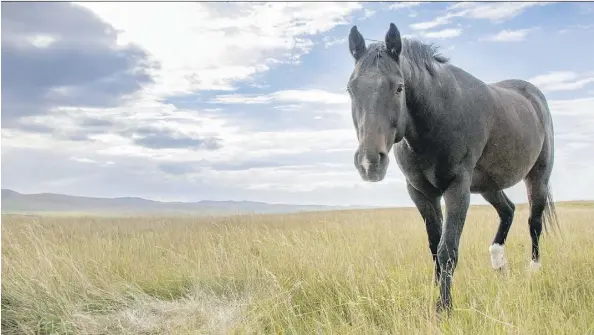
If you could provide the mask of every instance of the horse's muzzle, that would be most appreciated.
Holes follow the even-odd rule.
[[[361,177],[364,181],[373,182],[378,182],[383,180],[386,174],[389,161],[387,153],[382,152],[364,151],[362,153],[358,150],[355,154],[354,161],[355,165]]]

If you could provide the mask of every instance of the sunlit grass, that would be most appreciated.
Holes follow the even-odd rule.
[[[330,334],[590,334],[594,333],[594,207],[586,204],[557,206],[564,237],[543,237],[542,268],[538,274],[528,271],[530,244],[525,207],[519,206],[505,249],[510,268],[508,278],[497,274],[490,267],[488,248],[499,222],[493,209],[486,207],[472,209],[462,237],[461,258],[454,281],[454,312],[449,320],[439,323],[433,312],[438,289],[432,285],[433,270],[423,223],[415,209],[404,209],[217,218],[163,217],[132,217],[128,218],[57,216],[30,217],[2,216],[2,334],[212,334],[241,333]]]

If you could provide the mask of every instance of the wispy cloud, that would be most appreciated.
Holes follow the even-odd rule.
[[[452,17],[445,15],[447,16],[444,16],[438,17],[430,21],[428,21],[417,23],[411,24],[410,27],[415,30],[422,30],[431,29],[439,26],[442,25],[450,23],[451,22],[450,18]]]
[[[367,19],[373,16],[376,12],[375,10],[368,9],[364,9],[363,18],[361,19]]]
[[[340,94],[318,89],[311,89],[307,90],[285,90],[263,95],[247,95],[239,94],[217,95],[210,103],[229,104],[266,104],[274,102],[291,102],[337,104],[345,104],[349,102],[349,97],[345,94]]]
[[[589,84],[594,83],[594,73],[590,73],[583,75],[570,71],[553,71],[548,73],[531,78],[528,80],[544,91],[565,91],[581,89],[582,88]]]
[[[495,34],[484,39],[485,40],[497,42],[516,42],[523,41],[530,32],[536,30],[536,28],[525,28],[527,29],[511,30],[503,30]]]
[[[554,115],[559,116],[581,116],[583,117],[592,115],[592,111],[594,111],[594,96],[589,98],[572,99],[564,100],[551,100],[548,102],[551,110]],[[588,136],[589,139],[594,139],[592,136]]]
[[[584,3],[579,3],[578,5],[580,9],[580,14],[589,14],[594,13],[594,4],[591,2],[582,2]]]
[[[456,37],[461,35],[462,33],[462,29],[456,28],[447,28],[449,29],[445,29],[437,31],[433,31],[421,32],[420,36],[427,38],[442,39],[446,39]]]
[[[460,2],[448,7],[445,14],[437,17],[433,20],[411,24],[410,28],[417,30],[423,30],[435,28],[439,26],[451,23],[454,18],[484,19],[498,22],[510,19],[520,14],[527,8],[540,5],[544,5],[547,3],[531,2],[512,2],[492,3]]]
[[[594,29],[594,24],[578,24],[576,25],[572,25],[567,27],[560,30],[559,31],[558,33],[562,34],[566,33],[570,31],[577,30],[585,30]]]
[[[73,156],[75,157],[70,157],[70,160],[80,163],[85,164],[92,164],[104,167],[116,164],[112,161],[104,161],[102,162],[88,158],[84,157],[77,157]]]
[[[388,8],[393,10],[397,10],[407,8],[411,8],[416,7],[422,4],[422,2],[397,2],[390,4]]]
[[[324,46],[326,48],[328,48],[334,45],[343,44],[347,42],[347,38],[346,37],[340,38],[331,38],[327,36],[323,38]]]
[[[88,158],[82,157],[71,157],[70,159],[77,162],[84,163],[97,163],[96,161]]]

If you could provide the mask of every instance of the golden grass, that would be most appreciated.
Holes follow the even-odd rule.
[[[415,209],[376,210],[217,218],[161,217],[100,218],[96,217],[36,217],[2,216],[2,334],[438,334],[594,334],[594,208],[590,206],[558,206],[564,238],[544,237],[542,251],[543,268],[537,273],[528,272],[530,245],[525,206],[519,209],[506,246],[510,272],[506,279],[490,268],[488,248],[499,221],[491,207],[476,207],[471,210],[461,241],[461,258],[454,280],[454,311],[450,319],[439,324],[433,312],[438,289],[432,285],[432,267],[424,225]]]

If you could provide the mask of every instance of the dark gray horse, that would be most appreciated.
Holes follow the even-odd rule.
[[[365,40],[354,25],[349,33],[349,49],[356,62],[347,86],[351,99],[353,121],[359,142],[354,158],[354,163],[362,179],[371,182],[381,181],[385,176],[389,160],[388,154],[394,144],[396,160],[406,179],[408,193],[425,221],[431,253],[435,264],[436,284],[440,284],[440,295],[437,305],[437,311],[452,310],[451,282],[458,258],[459,241],[467,215],[471,193],[480,193],[496,210],[500,218],[499,228],[489,249],[494,269],[504,269],[503,247],[513,219],[515,207],[503,191],[524,179],[530,205],[529,227],[532,243],[532,256],[531,267],[539,267],[539,241],[543,223],[557,218],[549,187],[554,158],[554,138],[553,125],[546,99],[540,90],[530,83],[520,80],[506,80],[491,84],[487,84],[448,62],[434,47],[415,40],[402,39],[396,26],[392,22],[385,37],[385,43],[376,43],[366,47]],[[446,217],[442,224],[441,197],[445,199]]]

